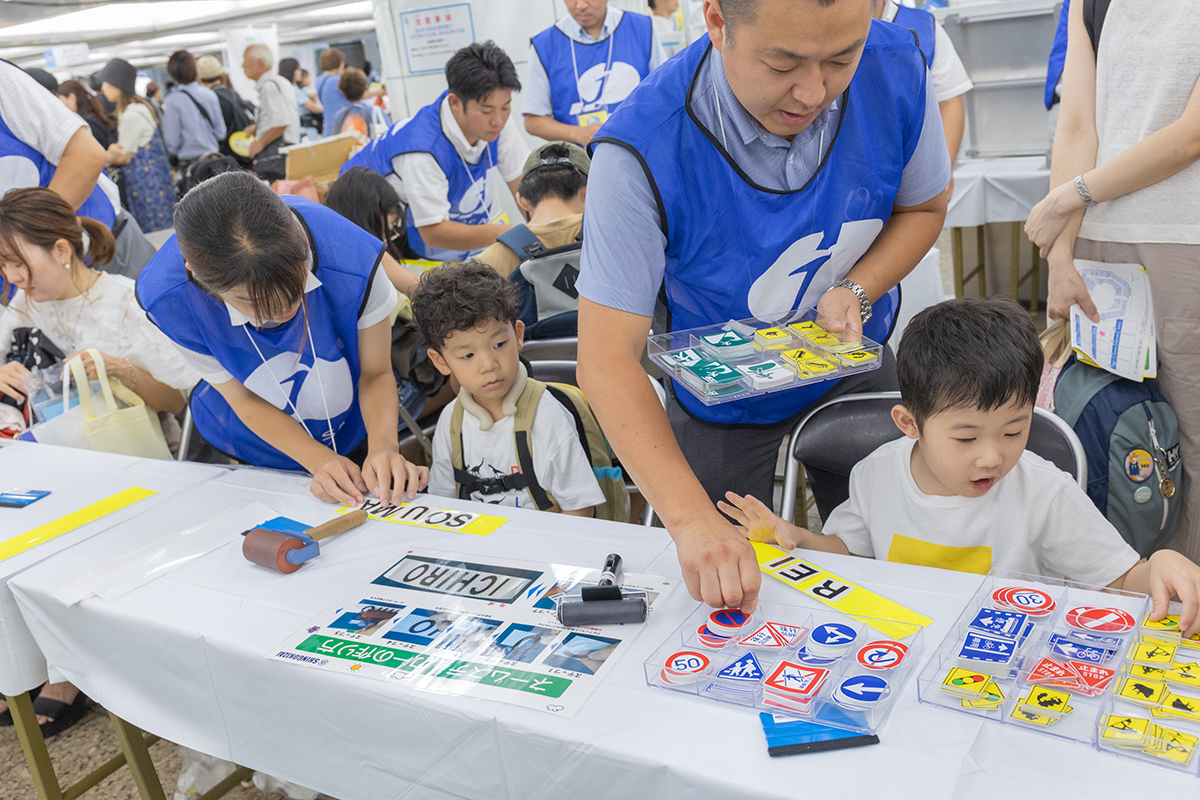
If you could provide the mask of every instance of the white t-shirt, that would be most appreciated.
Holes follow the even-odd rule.
[[[64,300],[44,302],[30,302],[23,291],[18,291],[6,310],[0,313],[0,354],[9,353],[15,328],[38,327],[68,356],[85,347],[125,359],[149,372],[158,380],[187,394],[200,381],[200,375],[190,367],[170,340],[150,322],[136,300],[134,281],[127,277],[101,272],[95,284],[83,295]]]
[[[53,164],[58,164],[69,141],[80,128],[88,129],[87,123],[21,69],[0,60],[0,117],[15,137],[40,153]],[[5,156],[0,153],[0,197],[12,188],[36,187],[40,185],[40,176],[33,162],[21,156]],[[116,215],[121,215],[118,189],[102,171],[97,182],[112,204]]]
[[[418,152],[401,154],[392,159],[393,174],[387,176],[403,202],[411,209],[416,227],[432,225],[449,219],[451,204],[449,198],[449,180],[431,153]],[[530,151],[516,128],[514,118],[511,114],[498,139],[497,159],[494,170],[489,170],[489,175],[497,171],[505,184],[519,177]],[[470,165],[478,164],[481,158],[491,158],[484,150],[489,143],[480,138],[473,147],[468,143],[449,106],[449,97],[442,99],[439,110],[442,130],[462,159]],[[498,192],[501,187],[489,186],[488,192]]]
[[[973,84],[968,76],[960,58],[941,23],[935,20],[935,42],[933,63],[929,65],[930,74],[933,81],[937,100],[940,103],[961,95],[973,88]],[[888,22],[894,22],[898,7],[894,0],[888,0],[881,19]]]
[[[579,437],[573,416],[547,391],[542,394],[531,430],[531,453],[538,482],[563,510],[576,510],[602,504],[605,499]],[[498,477],[519,471],[514,439],[514,416],[506,416],[486,431],[481,430],[479,420],[469,412],[463,411],[462,438],[464,467],[469,473],[485,478]],[[430,494],[456,497],[450,433],[453,406],[445,409],[439,419],[433,442],[433,463],[428,490]],[[534,509],[535,505],[525,489],[487,495],[474,494],[470,499],[482,502]]]
[[[1105,586],[1113,582],[1140,560],[1138,555],[1097,509],[1069,475],[1027,450],[1012,470],[981,498],[930,496],[919,490],[909,466],[915,440],[905,438],[883,445],[851,470],[849,499],[832,512],[822,532],[839,536],[853,554],[905,563],[983,573],[997,568]]]

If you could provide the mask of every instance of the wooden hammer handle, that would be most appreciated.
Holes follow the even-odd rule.
[[[329,521],[304,532],[316,542],[350,530],[363,524],[369,516],[363,509],[357,509],[337,518]]]

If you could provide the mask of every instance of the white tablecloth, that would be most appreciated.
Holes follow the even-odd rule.
[[[1050,172],[1044,156],[1029,156],[985,159],[965,159],[958,162],[954,171],[954,188],[944,224],[949,227],[970,227],[992,222],[1019,222],[1027,220],[1030,209],[1048,194]]]
[[[9,578],[53,555],[168,500],[172,495],[224,473],[223,469],[209,466],[133,458],[17,441],[0,449],[0,492],[16,488],[50,490],[52,494],[22,509],[0,508],[0,541],[30,530],[136,485],[159,492],[134,504],[0,562],[0,693],[12,696],[35,688],[47,679],[46,663],[30,634],[7,584]]]
[[[458,535],[375,521],[328,543],[320,558],[287,577],[248,564],[232,543],[110,603],[95,597],[69,609],[49,597],[70,575],[162,534],[163,507],[71,548],[21,573],[10,583],[35,637],[52,664],[116,714],[169,739],[349,800],[384,798],[790,798],[1080,798],[1141,796],[1150,785],[1158,797],[1191,797],[1200,787],[1195,780],[1051,738],[918,704],[914,677],[882,732],[880,746],[825,754],[769,759],[756,712],[646,687],[642,663],[696,606],[681,587],[655,614],[631,649],[573,719],[488,701],[438,695],[269,660],[266,653],[362,580],[378,574],[410,547],[598,566],[607,552],[622,552],[628,571],[680,577],[675,551],[664,531],[493,507],[512,519],[489,538]],[[925,632],[931,654],[980,582],[978,576],[817,553],[813,560],[937,620]],[[306,522],[328,518],[330,510],[307,495],[306,482],[236,471],[192,488],[175,502],[205,506],[212,513],[251,496]],[[765,577],[763,599],[804,605],[798,592]],[[445,507],[480,509],[476,505],[438,497]]]

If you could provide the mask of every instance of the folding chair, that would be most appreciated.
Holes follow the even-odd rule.
[[[900,392],[847,394],[822,405],[810,413],[799,422],[788,439],[786,466],[780,517],[791,521],[796,510],[798,481],[801,469],[806,470],[809,484],[813,487],[820,515],[823,520],[849,496],[849,477],[852,467],[880,446],[903,436],[890,418],[890,409],[901,401]],[[1072,429],[1060,417],[1035,407],[1027,448],[1074,477],[1080,487],[1086,489],[1087,479],[1086,459],[1082,445]]]
[[[564,338],[526,339],[522,348],[522,355],[531,362],[540,361],[565,360],[575,361],[577,357],[577,351],[578,341],[577,337],[562,337]]]

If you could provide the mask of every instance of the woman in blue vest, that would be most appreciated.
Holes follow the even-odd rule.
[[[248,172],[223,173],[201,184],[178,203],[175,216],[176,232],[139,276],[136,295],[149,317],[176,345],[205,379],[192,393],[191,406],[197,431],[212,447],[249,464],[280,469],[303,469],[313,475],[311,492],[324,501],[357,504],[371,490],[386,504],[413,496],[428,483],[428,469],[408,463],[398,452],[398,397],[390,361],[391,329],[389,315],[398,298],[385,270],[396,266],[379,241],[331,210],[298,197],[280,197]]]
[[[709,33],[665,63],[627,97],[593,146],[579,293],[579,380],[614,448],[674,538],[686,584],[694,597],[716,606],[753,608],[761,580],[753,549],[714,505],[728,490],[770,499],[780,442],[807,409],[842,393],[897,388],[890,348],[878,371],[707,407],[684,391],[671,392],[666,413],[645,381],[640,361],[660,296],[670,331],[746,318],[773,319],[816,306],[832,331],[857,330],[877,341],[887,341],[899,301],[896,285],[936,240],[944,220],[950,169],[936,98],[911,31],[872,19],[872,0],[723,0],[703,6]]]
[[[567,141],[586,146],[604,121],[648,74],[667,58],[649,16],[625,12],[609,5],[608,0],[568,0],[565,5],[569,13],[531,39],[528,77],[523,109],[526,131],[531,135],[554,141]]]
[[[457,51],[446,64],[447,91],[408,120],[374,139],[341,167],[342,174],[356,166],[366,167],[388,178],[407,207],[406,223],[410,245],[421,257],[437,260],[455,260],[495,243],[497,237],[511,227],[501,211],[495,185],[497,178],[515,195],[528,149],[510,118],[512,93],[522,88],[511,60],[493,41],[472,44]]]

